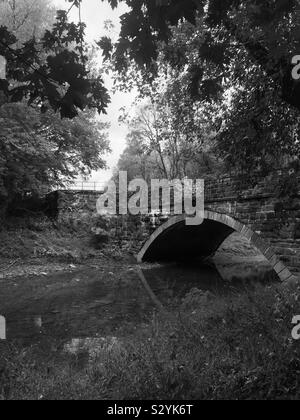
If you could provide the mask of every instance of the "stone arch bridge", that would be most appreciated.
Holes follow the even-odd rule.
[[[236,231],[249,240],[265,256],[279,276],[282,281],[289,281],[300,276],[300,184],[299,180],[295,179],[296,188],[292,197],[288,199],[280,199],[278,191],[280,183],[284,187],[285,175],[279,172],[267,178],[247,183],[236,177],[223,177],[215,181],[205,181],[205,219],[203,224],[199,226],[185,226],[185,215],[165,217],[161,218],[156,229],[146,241],[138,255],[138,262],[148,261],[171,260],[194,257],[207,257],[214,254],[227,237]],[[59,214],[95,212],[99,191],[56,191]]]

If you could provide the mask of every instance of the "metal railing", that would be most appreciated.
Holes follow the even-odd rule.
[[[105,190],[107,184],[103,182],[88,182],[82,181],[84,182],[78,181],[77,181],[73,183],[68,185],[67,184],[65,189],[75,191],[98,191],[100,192]]]

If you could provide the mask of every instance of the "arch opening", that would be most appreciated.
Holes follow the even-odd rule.
[[[185,215],[175,216],[161,226],[152,234],[139,253],[137,258],[139,263],[146,262],[164,262],[189,260],[198,258],[204,259],[213,256],[226,239],[235,232],[239,233],[261,252],[269,262],[282,281],[291,281],[294,277],[290,271],[280,260],[271,246],[258,235],[246,226],[227,215],[210,211],[205,211],[205,219],[202,225],[198,226],[187,226],[185,223]]]

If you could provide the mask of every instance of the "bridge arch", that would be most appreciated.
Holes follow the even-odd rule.
[[[269,243],[263,240],[260,235],[252,230],[244,224],[225,214],[215,212],[206,210],[204,223],[199,226],[187,226],[185,222],[187,216],[181,215],[172,217],[165,223],[158,228],[150,237],[144,245],[137,257],[139,263],[146,262],[180,260],[199,256],[206,258],[214,254],[225,240],[233,233],[237,232],[250,241],[265,257],[270,263],[282,281],[291,281],[295,278],[288,268],[282,263]]]

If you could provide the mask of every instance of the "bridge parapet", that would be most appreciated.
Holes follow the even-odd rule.
[[[250,177],[236,176],[223,176],[216,179],[205,180],[205,202],[218,201],[224,201],[228,200],[232,201],[237,200],[249,200],[259,198],[271,198],[278,199],[280,192],[280,185],[282,186],[288,173],[283,171],[277,171],[264,178],[260,178],[258,175]],[[297,192],[300,197],[300,178],[296,177],[297,186]]]

